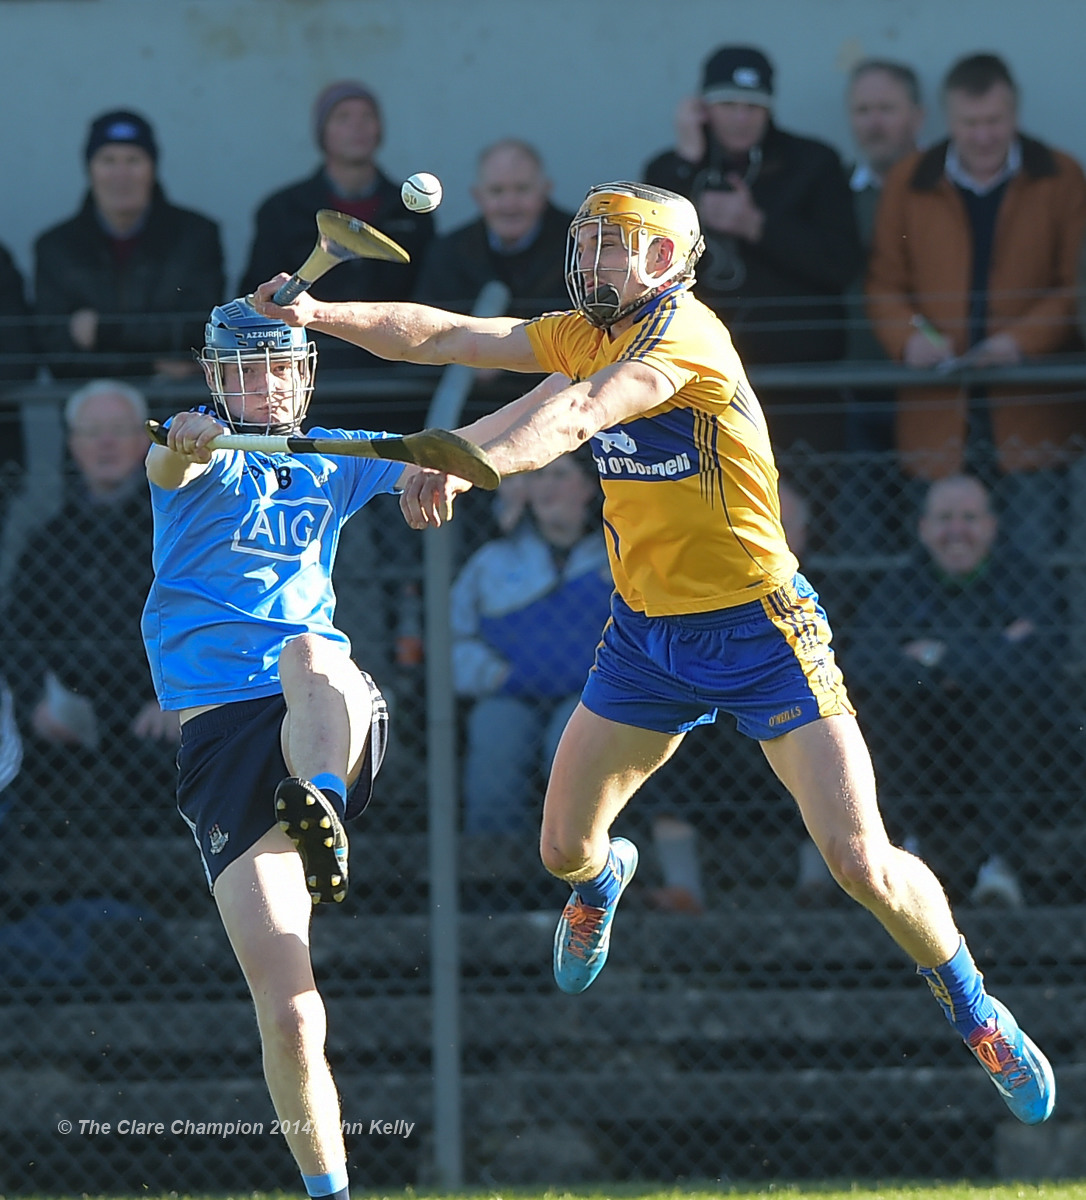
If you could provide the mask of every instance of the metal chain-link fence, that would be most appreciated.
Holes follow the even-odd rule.
[[[890,937],[831,884],[758,747],[737,734],[727,716],[696,730],[614,826],[639,845],[643,862],[620,907],[609,965],[585,996],[562,996],[551,980],[551,939],[568,890],[539,866],[536,841],[548,755],[589,664],[608,601],[592,500],[582,529],[548,544],[538,529],[575,495],[574,477],[464,497],[451,529],[457,578],[450,601],[458,760],[459,1096],[464,1176],[468,1182],[660,1178],[768,1179],[858,1176],[1018,1177],[1082,1173],[1086,1126],[1086,905],[1083,770],[1086,493],[1081,459],[1025,475],[988,477],[994,529],[971,489],[943,488],[942,508],[889,451],[830,453],[791,447],[779,452],[790,537],[831,618],[839,661],[870,742],[891,837],[918,852],[940,873],[985,979],[1053,1060],[1061,1093],[1056,1117],[1039,1130],[1017,1126]],[[4,669],[21,738],[22,764],[0,793],[0,989],[6,1018],[0,1025],[0,1191],[12,1193],[298,1189],[265,1089],[251,1003],[203,882],[192,838],[172,807],[173,743],[141,733],[137,718],[151,695],[137,623],[149,576],[149,529],[140,502],[96,514],[65,476],[51,493],[17,468],[3,470]],[[446,651],[425,638],[424,537],[405,529],[392,498],[378,498],[347,527],[336,575],[340,623],[391,702],[392,744],[369,811],[352,829],[352,890],[344,906],[314,911],[314,962],[329,1014],[329,1055],[340,1091],[353,1177],[364,1187],[435,1179],[434,957],[429,892],[426,658]],[[16,761],[1,708],[0,770]],[[60,708],[68,734],[59,741],[46,716]],[[321,421],[363,424],[346,406]],[[970,566],[979,531],[992,545]],[[497,403],[500,383],[475,404]]]

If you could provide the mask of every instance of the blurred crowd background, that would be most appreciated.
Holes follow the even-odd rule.
[[[326,299],[414,299],[468,312],[494,279],[518,316],[567,307],[562,267],[568,219],[590,184],[624,177],[678,190],[697,203],[708,245],[695,290],[729,325],[771,423],[789,540],[829,612],[839,660],[870,742],[891,836],[930,861],[946,884],[982,966],[1054,1061],[1063,1099],[1045,1130],[1012,1128],[945,1033],[892,944],[840,895],[759,754],[724,721],[698,730],[622,819],[646,857],[619,924],[611,966],[589,996],[573,1002],[551,990],[548,941],[565,893],[538,865],[534,845],[546,768],[607,614],[609,587],[592,456],[579,453],[458,505],[450,587],[390,501],[370,505],[347,527],[336,571],[340,623],[392,706],[392,746],[354,852],[360,866],[346,912],[315,919],[315,943],[354,1160],[383,1185],[440,1178],[433,1128],[430,951],[427,939],[428,661],[448,658],[455,703],[464,1176],[475,1182],[647,1177],[802,1178],[837,1175],[1068,1175],[1086,1171],[1083,750],[1086,670],[1086,175],[1077,54],[1086,26],[1080,6],[849,2],[622,4],[272,0],[148,7],[132,0],[0,2],[7,79],[28,105],[0,131],[11,173],[0,207],[0,623],[0,992],[21,1019],[7,1022],[0,1191],[157,1188],[288,1187],[255,1132],[238,1137],[228,1163],[220,1140],[59,1137],[60,1117],[269,1121],[243,987],[201,883],[196,853],[172,805],[176,726],[155,704],[138,628],[150,575],[143,422],[199,403],[206,392],[192,357],[209,308],[301,263],[314,243],[316,209],[332,206],[371,223],[410,250],[411,264],[345,263],[313,288]],[[407,432],[425,424],[442,377],[321,339],[314,423]],[[403,208],[399,181],[417,169],[442,177],[447,201],[433,218]],[[532,380],[490,372],[471,379],[466,418],[516,397]],[[604,1081],[605,1112],[569,1113],[568,1096]],[[366,1133],[371,1118],[417,1122],[408,1140]],[[437,595],[449,636],[429,640],[425,606]]]

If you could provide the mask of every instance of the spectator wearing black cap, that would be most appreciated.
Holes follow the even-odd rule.
[[[682,193],[697,204],[707,249],[698,267],[696,294],[721,315],[747,365],[825,361],[842,357],[845,346],[843,293],[861,267],[862,255],[847,178],[837,153],[824,143],[782,131],[773,123],[774,69],[764,53],[752,47],[727,45],[717,49],[704,64],[700,94],[684,101],[676,112],[676,147],[654,158],[644,170],[645,182]],[[791,426],[772,418],[772,398],[764,395],[775,440],[787,442]]]
[[[375,157],[383,139],[384,123],[379,101],[372,91],[358,81],[344,80],[327,85],[318,95],[313,106],[313,135],[323,158],[315,173],[272,194],[261,203],[255,217],[255,236],[238,291],[244,295],[280,271],[293,271],[311,252],[316,236],[315,213],[328,207],[362,220],[401,244],[411,257],[409,265],[360,259],[339,265],[310,288],[315,298],[332,301],[358,300],[379,301],[407,299],[412,293],[424,251],[434,234],[433,216],[408,211],[402,204],[399,186],[381,171]],[[317,334],[324,379],[329,369],[388,366],[383,361],[343,341]]]
[[[39,346],[54,377],[162,375],[177,378],[195,371],[190,348],[200,342],[207,311],[222,299],[224,280],[221,244],[218,225],[201,214],[170,204],[157,178],[158,148],[153,129],[144,117],[129,111],[111,111],[92,121],[84,150],[89,186],[82,207],[73,217],[41,234],[35,244],[35,306]]]

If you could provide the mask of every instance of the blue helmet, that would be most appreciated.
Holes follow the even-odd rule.
[[[218,414],[237,432],[296,433],[305,417],[313,390],[317,348],[309,339],[305,330],[262,315],[245,300],[238,298],[212,309],[205,330],[205,344],[198,358],[203,367]],[[262,416],[253,410],[264,408]]]

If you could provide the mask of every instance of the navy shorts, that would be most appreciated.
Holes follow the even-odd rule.
[[[274,789],[288,773],[282,754],[280,736],[286,706],[282,693],[268,697],[225,704],[193,717],[182,726],[178,763],[177,806],[198,845],[209,888],[228,865],[243,854],[277,823],[273,806]],[[366,808],[386,750],[388,733],[388,707],[373,681],[362,672],[370,690],[372,712],[370,738],[359,777],[348,793],[347,818],[354,819]]]
[[[631,609],[615,594],[609,619],[581,699],[586,708],[600,716],[625,724],[671,734],[685,733],[696,725],[714,722],[719,710],[735,716],[739,732],[762,742],[822,717],[853,712],[830,645],[830,628],[815,591],[801,574],[761,600],[726,609],[682,616],[648,617]]]

